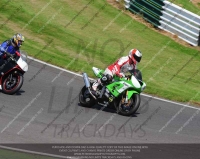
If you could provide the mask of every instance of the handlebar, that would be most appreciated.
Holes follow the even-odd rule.
[[[16,62],[15,55],[13,55],[7,52],[5,52],[6,56],[8,56],[11,60]]]

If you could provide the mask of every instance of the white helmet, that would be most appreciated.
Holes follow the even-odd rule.
[[[135,61],[140,62],[142,57],[142,54],[139,50],[135,49],[131,49],[129,53],[129,57],[133,60],[131,61]]]

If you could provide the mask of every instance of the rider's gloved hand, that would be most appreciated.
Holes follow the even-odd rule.
[[[2,56],[3,59],[5,59],[11,56],[10,55],[10,54],[5,51]]]
[[[124,73],[118,73],[120,74],[116,74],[121,78],[125,77]]]
[[[126,75],[127,80],[128,79],[131,79],[131,75]]]
[[[14,61],[16,62],[15,58],[13,57],[15,56],[7,52],[4,53],[5,57],[5,58],[9,58]]]
[[[10,57],[12,55],[10,53],[6,52],[3,54],[7,56],[5,57]]]
[[[18,51],[16,51],[15,54],[16,56],[20,56],[20,52]]]
[[[5,59],[6,59],[7,55],[5,54],[3,54],[2,58]]]

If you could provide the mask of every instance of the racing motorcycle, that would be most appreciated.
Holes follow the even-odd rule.
[[[98,104],[107,107],[114,108],[118,114],[124,115],[125,116],[129,116],[135,114],[138,109],[139,108],[141,99],[140,98],[140,93],[146,88],[146,84],[142,80],[142,75],[140,71],[136,69],[136,72],[122,78],[115,76],[113,77],[113,81],[110,83],[102,84],[102,82],[95,92],[91,87],[95,81],[89,80],[87,73],[83,73],[83,77],[85,85],[86,86],[83,86],[79,94],[79,101],[81,105],[87,107],[91,107],[96,104]],[[98,78],[102,78],[103,77],[103,73],[104,71],[98,68],[94,67],[92,69],[94,73]]]
[[[19,91],[23,84],[23,74],[28,71],[28,65],[26,61],[27,61],[27,56],[28,55],[17,52],[13,55],[9,54],[10,53],[5,53],[6,55],[6,59],[5,57],[4,63],[0,68],[0,91],[1,89],[3,93],[13,95],[11,94],[15,94],[18,90]]]

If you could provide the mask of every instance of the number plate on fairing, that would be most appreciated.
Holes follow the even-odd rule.
[[[123,81],[119,83],[123,84],[123,86],[118,90],[116,90],[120,93],[122,93],[122,92],[130,87],[131,87],[131,85]]]

